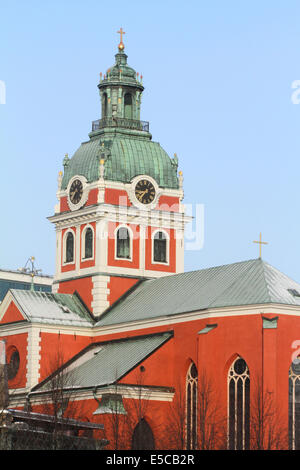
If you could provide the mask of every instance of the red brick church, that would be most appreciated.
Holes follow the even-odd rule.
[[[183,180],[176,154],[172,159],[149,133],[149,123],[140,120],[141,102],[143,90],[142,78],[127,63],[121,31],[121,38],[114,64],[100,79],[98,86],[101,102],[101,119],[94,121],[87,141],[83,142],[71,158],[65,156],[59,177],[55,212],[49,219],[56,229],[56,270],[51,293],[30,290],[10,289],[0,305],[0,338],[6,340],[6,356],[11,407],[58,414],[103,424],[112,449],[215,449],[300,448],[300,366],[298,358],[300,343],[300,285],[260,258],[191,272],[184,272],[184,230],[190,219],[185,213],[183,203]]]

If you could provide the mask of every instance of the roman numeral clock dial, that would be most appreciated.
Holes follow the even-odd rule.
[[[138,201],[143,204],[148,204],[152,203],[155,197],[155,189],[153,185],[149,180],[143,179],[136,184],[135,189],[135,195]]]

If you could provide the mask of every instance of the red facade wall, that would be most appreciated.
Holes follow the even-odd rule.
[[[89,309],[91,310],[91,304],[93,299],[92,294],[93,284],[91,276],[67,281],[60,281],[58,289],[58,293],[73,294],[76,290],[80,296]]]
[[[13,301],[11,301],[1,321],[2,324],[15,322],[20,321],[24,321],[24,317],[23,316],[18,309]]]
[[[111,305],[117,300],[134,285],[138,282],[138,279],[121,277],[111,276],[108,284],[108,288],[110,291],[108,298],[109,304]]]

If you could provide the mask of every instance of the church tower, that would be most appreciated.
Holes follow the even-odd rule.
[[[59,173],[57,197],[59,201],[55,209],[55,215],[48,218],[56,227],[56,271],[53,287],[55,293],[78,293],[95,318],[99,318],[104,311],[139,280],[183,272],[184,266],[184,225],[190,220],[185,214],[181,202],[183,197],[182,174],[178,170],[177,156],[171,159],[158,143],[152,141],[148,123],[140,119],[142,93],[144,89],[141,77],[128,65],[122,37],[124,32],[120,29],[121,38],[115,58],[115,63],[100,79],[98,86],[101,103],[101,119],[93,122],[88,141],[84,142],[70,159],[66,154],[63,163],[64,171]]]

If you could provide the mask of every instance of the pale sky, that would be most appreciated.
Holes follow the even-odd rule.
[[[153,138],[172,156],[177,153],[184,178],[185,202],[192,205],[204,204],[204,243],[202,249],[186,252],[185,270],[194,270],[258,257],[258,246],[252,243],[261,233],[269,245],[263,247],[262,258],[300,283],[299,246],[300,233],[299,206],[300,104],[292,103],[300,78],[300,1],[239,0],[129,1],[17,1],[0,2],[0,133],[2,221],[1,230],[0,269],[18,269],[32,254],[44,274],[54,274],[55,232],[47,217],[53,214],[56,201],[57,178],[65,153],[73,154],[83,141],[87,140],[92,121],[100,118],[100,103],[97,86],[100,72],[104,72],[113,64],[119,37],[117,32],[121,26],[125,31],[124,41],[129,65],[143,75],[142,120],[149,121]]]

